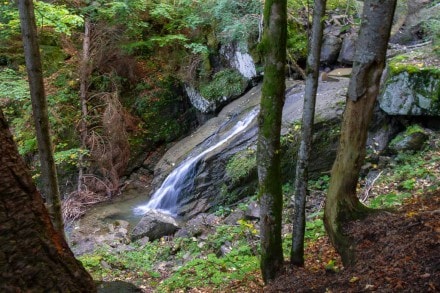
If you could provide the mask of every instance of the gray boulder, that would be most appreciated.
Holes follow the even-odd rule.
[[[414,65],[408,65],[391,63],[387,70],[385,77],[384,86],[379,98],[380,108],[390,115],[440,116],[440,71],[435,68],[419,68]]]
[[[246,209],[245,214],[246,218],[251,219],[259,219],[260,217],[260,205],[255,201],[251,201],[248,206],[247,211]]]
[[[337,60],[338,62],[343,64],[352,65],[353,63],[354,58],[356,41],[358,36],[356,33],[349,33],[351,34],[346,34],[342,42],[341,49]]]
[[[340,37],[341,27],[331,26],[333,27],[327,27],[324,32],[323,41],[321,51],[320,61],[328,64],[332,64],[337,61],[342,44],[342,40]]]
[[[173,217],[167,214],[162,213],[156,210],[150,210],[144,215],[139,223],[135,227],[131,233],[131,240],[134,241],[140,239],[144,237],[148,237],[152,241],[160,238],[166,236],[174,234],[179,228],[178,224]]]
[[[398,153],[404,151],[417,151],[422,149],[429,136],[426,130],[417,125],[411,125],[403,132],[397,135],[390,143],[389,148],[392,153]]]
[[[220,221],[219,217],[213,214],[202,213],[198,215],[194,218],[185,223],[181,229],[175,234],[175,237],[197,237],[211,233],[215,227],[219,225]]]

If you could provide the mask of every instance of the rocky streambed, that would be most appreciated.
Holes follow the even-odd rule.
[[[142,217],[133,213],[133,209],[137,206],[148,201],[152,189],[156,188],[166,175],[191,152],[197,152],[199,147],[208,139],[214,135],[229,130],[228,122],[237,121],[252,109],[258,108],[261,94],[261,85],[257,85],[241,97],[224,107],[222,111],[215,117],[209,120],[191,135],[178,142],[168,150],[155,167],[155,177],[151,184],[144,182],[140,184],[132,182],[137,188],[128,188],[121,197],[110,202],[103,203],[89,210],[85,216],[71,225],[68,232],[70,242],[74,252],[80,254],[90,252],[103,244],[111,245],[116,249],[130,249],[130,234],[134,227]],[[255,147],[257,131],[257,126],[254,121],[248,128],[226,145],[211,152],[201,163],[195,176],[194,199],[186,200],[187,205],[181,208],[185,211],[180,216],[186,220],[194,218],[199,214],[203,214],[220,201],[216,198],[220,193],[221,185],[226,181],[225,168],[228,161],[234,154],[247,149]],[[321,83],[318,92],[316,122],[339,120],[343,110],[348,79],[343,77],[338,77],[335,81]],[[293,124],[301,119],[304,86],[303,82],[287,80],[286,100],[283,115],[283,134],[287,135]],[[329,155],[330,162],[333,158]],[[250,196],[254,194],[246,194]]]

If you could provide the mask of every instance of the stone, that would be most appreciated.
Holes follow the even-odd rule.
[[[186,85],[185,90],[191,103],[195,109],[196,108],[199,111],[206,114],[207,113],[214,112],[216,109],[216,102],[218,101],[213,100],[211,101],[203,97],[194,87],[190,85]],[[227,99],[227,97],[220,97],[220,101],[225,102]]]
[[[396,64],[391,62],[386,72],[382,91],[378,98],[381,109],[390,115],[433,116],[440,116],[440,70],[437,68],[422,68],[417,65]]]
[[[389,148],[392,153],[397,153],[405,151],[418,151],[422,149],[429,136],[426,130],[417,125],[410,125],[406,130],[395,137],[390,143]]]
[[[207,234],[211,233],[220,222],[220,217],[212,214],[201,213],[203,214],[199,214],[185,223],[179,231],[178,230],[174,237],[200,237]]]
[[[230,67],[237,69],[240,73],[242,75],[247,79],[251,79],[257,76],[255,64],[253,59],[251,55],[247,52],[247,48],[241,48],[233,43],[232,45],[228,44],[229,45],[223,45],[220,49],[220,54],[224,56],[229,63]]]
[[[230,213],[223,221],[224,224],[229,225],[233,225],[237,224],[238,221],[244,219],[245,217],[245,213],[244,211],[240,209],[236,209],[236,210]]]
[[[246,209],[245,214],[246,218],[251,219],[259,219],[260,217],[260,205],[255,201],[251,201],[248,206],[247,211]]]
[[[356,42],[358,35],[354,33],[349,33],[351,34],[346,34],[342,42],[341,49],[337,60],[338,62],[343,64],[352,65],[354,60],[355,48]]]
[[[341,38],[332,34],[329,34],[324,36],[324,38],[321,50],[320,61],[327,64],[332,64],[336,62],[338,58],[340,50],[341,50],[342,42]]]
[[[148,237],[152,241],[159,239],[164,236],[173,235],[179,228],[178,224],[173,217],[167,214],[160,212],[156,210],[150,210],[144,215],[140,221],[135,227],[131,233],[131,240],[134,241],[140,239],[144,237]]]
[[[379,154],[383,152],[387,147],[389,143],[402,129],[399,123],[394,116],[390,116],[385,113],[379,106],[376,106],[373,113],[373,118],[370,124],[367,140],[367,148],[373,151],[374,154]]]

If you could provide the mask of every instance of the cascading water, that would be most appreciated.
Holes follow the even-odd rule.
[[[258,114],[258,109],[256,108],[249,112],[245,118],[237,122],[217,143],[213,138],[210,142],[200,154],[194,156],[190,156],[180,163],[168,176],[157,191],[152,196],[149,202],[145,205],[138,206],[133,210],[137,214],[144,214],[149,210],[154,209],[171,215],[176,216],[179,208],[178,203],[180,196],[182,196],[183,191],[191,192],[194,181],[194,177],[197,170],[197,165],[204,156],[227,142],[239,133],[247,128]]]

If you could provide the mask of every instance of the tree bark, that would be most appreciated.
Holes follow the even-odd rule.
[[[346,109],[342,123],[340,141],[336,159],[332,168],[330,184],[325,206],[325,226],[331,241],[342,258],[344,265],[352,265],[355,261],[353,245],[348,236],[343,234],[342,225],[347,221],[361,217],[369,210],[361,204],[356,194],[356,190],[360,169],[364,160],[368,127],[379,90],[380,81],[386,59],[386,51],[395,8],[396,0],[365,0],[362,21],[358,39],[352,75],[349,86]]]
[[[313,15],[312,32],[307,62],[306,75],[306,82],[302,120],[302,126],[301,141],[298,153],[295,181],[295,188],[294,207],[292,240],[291,261],[291,265],[304,266],[304,245],[305,223],[305,209],[306,197],[308,193],[308,169],[312,139],[316,97],[318,85],[320,58],[323,30],[323,18],[325,14],[326,0],[316,0],[315,3]]]
[[[31,96],[32,106],[40,159],[41,171],[42,192],[45,196],[47,207],[55,228],[64,236],[64,226],[62,217],[60,195],[55,164],[53,155],[53,151],[50,134],[47,103],[45,95],[43,76],[40,53],[39,49],[33,4],[32,0],[19,0],[18,3],[25,57]]]
[[[0,167],[0,292],[96,292],[95,286],[91,277],[74,257],[62,235],[54,229],[42,199],[33,182],[23,160],[20,156],[8,128],[2,111],[0,110]]]
[[[264,8],[264,23],[263,36],[259,47],[264,57],[264,75],[259,119],[259,131],[257,147],[258,174],[259,180],[259,195],[261,208],[260,212],[261,258],[261,269],[264,281],[268,282],[276,277],[283,265],[283,259],[281,235],[282,203],[281,175],[280,164],[280,136],[282,112],[285,96],[286,39],[287,23],[286,0],[266,0]]]
[[[83,54],[82,58],[80,72],[80,95],[81,113],[80,132],[81,146],[82,150],[86,150],[87,148],[88,127],[87,124],[88,110],[87,106],[88,92],[88,82],[91,73],[90,56],[91,28],[91,23],[87,15],[84,20]],[[84,160],[84,155],[82,151],[79,155],[78,162],[79,167],[78,176],[78,181],[77,192],[79,196],[82,192],[83,186]]]

